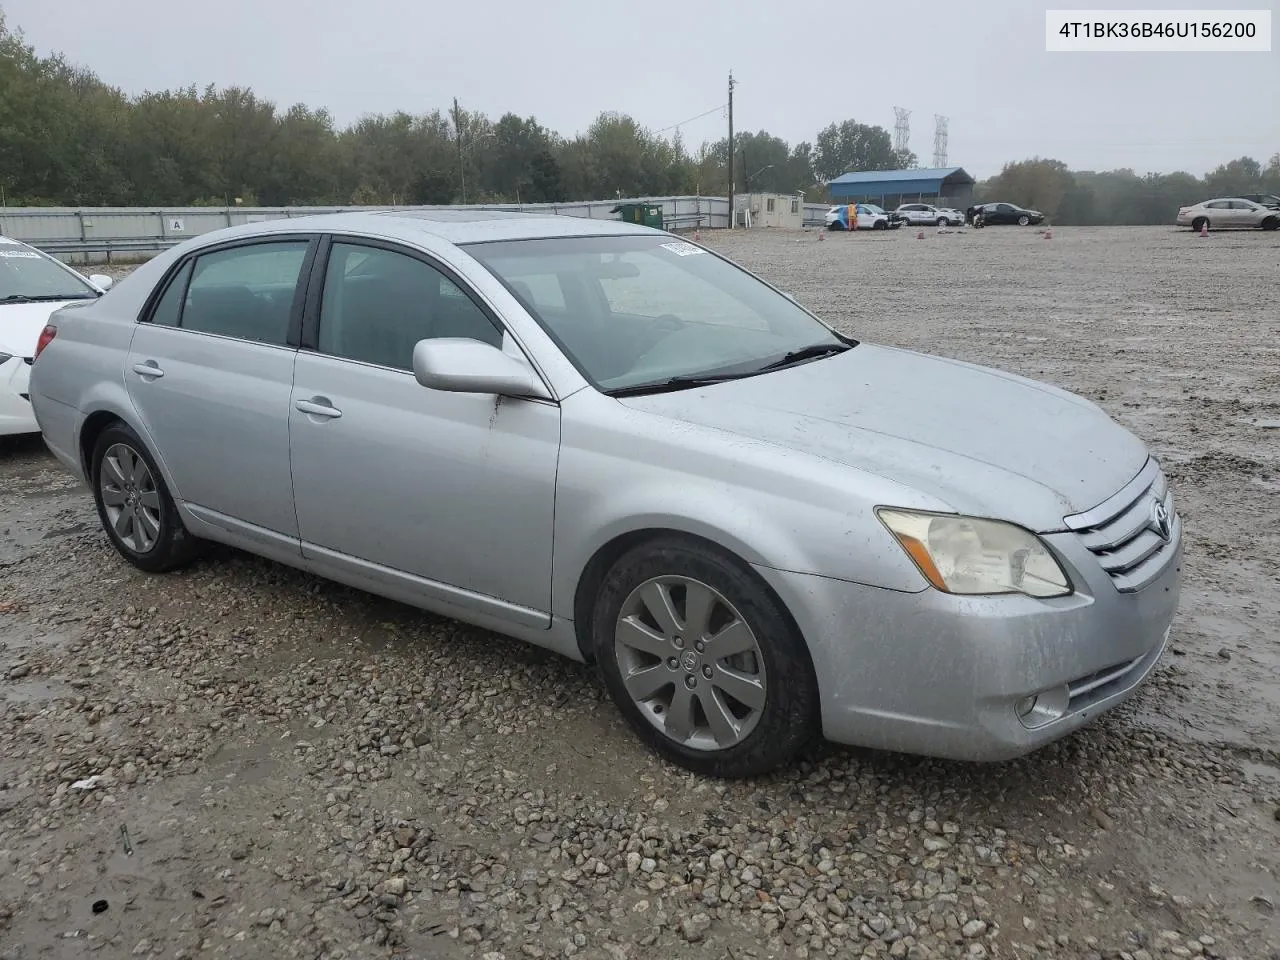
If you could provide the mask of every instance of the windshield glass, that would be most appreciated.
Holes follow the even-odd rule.
[[[794,351],[822,345],[835,349],[849,344],[785,296],[724,259],[673,236],[576,237],[469,244],[464,249],[483,264],[527,307],[587,379],[605,391],[687,377],[754,372]]]
[[[52,300],[93,298],[97,295],[93,289],[59,264],[41,253],[10,241],[0,240],[0,303],[30,300]]]

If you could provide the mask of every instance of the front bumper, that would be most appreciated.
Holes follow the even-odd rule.
[[[1182,555],[1181,539],[1169,545],[1161,572],[1142,591],[1123,594],[1074,533],[1046,536],[1077,582],[1077,594],[1045,601],[1023,596],[957,597],[930,589],[914,594],[757,567],[790,609],[808,643],[820,687],[823,733],[832,742],[957,760],[998,761],[1019,757],[1070,733],[1128,698],[1153,672],[1164,652],[1180,594]],[[1020,721],[1016,707],[1027,698],[1050,691],[1062,692],[1063,713],[1035,729]]]
[[[29,398],[29,374],[32,366],[20,357],[13,357],[0,365],[0,435],[34,434],[40,432]]]

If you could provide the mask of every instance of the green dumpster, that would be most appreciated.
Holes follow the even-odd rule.
[[[664,227],[663,209],[661,204],[629,203],[624,203],[612,208],[611,212],[620,214],[620,219],[626,222],[639,224],[660,229]]]

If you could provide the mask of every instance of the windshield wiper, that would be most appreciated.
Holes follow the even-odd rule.
[[[820,357],[847,351],[853,345],[845,343],[826,343],[810,345],[788,352],[778,359],[762,366],[759,370],[773,370],[806,360],[815,359]]]
[[[0,298],[0,303],[31,303],[88,299],[92,299],[94,295],[82,294],[58,295],[32,295],[12,294]]]
[[[624,386],[604,391],[608,396],[617,397],[660,393],[740,379],[758,374],[760,369],[730,373],[680,375],[662,380]]]

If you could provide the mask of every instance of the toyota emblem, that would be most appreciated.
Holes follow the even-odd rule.
[[[1151,521],[1150,526],[1160,537],[1166,543],[1170,541],[1172,533],[1172,524],[1169,512],[1162,499],[1153,499],[1151,509]]]

